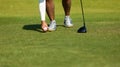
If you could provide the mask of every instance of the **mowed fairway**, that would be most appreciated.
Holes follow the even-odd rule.
[[[77,33],[77,31],[82,25],[82,20],[80,4],[79,0],[72,0],[71,17],[73,21],[75,27],[71,28],[65,28],[63,25],[64,14],[63,9],[61,4],[61,0],[54,0],[55,2],[55,8],[56,14],[55,12],[57,24],[57,30],[53,32],[42,33],[40,27],[40,19],[38,7],[38,0],[0,0],[0,67],[120,67],[120,0],[83,0],[83,3],[85,12],[85,16],[87,27],[88,32],[84,34]],[[46,15],[46,19],[49,24],[49,20],[47,16]]]

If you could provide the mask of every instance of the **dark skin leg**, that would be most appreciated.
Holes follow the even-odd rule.
[[[53,0],[46,0],[46,9],[48,16],[50,20],[51,21],[55,19],[55,13],[54,8],[54,4]]]
[[[69,16],[70,14],[71,4],[71,0],[62,0],[62,4],[64,9],[65,15],[65,16]]]

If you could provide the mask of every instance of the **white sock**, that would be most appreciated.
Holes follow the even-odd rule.
[[[45,21],[46,9],[46,0],[39,0],[39,8],[41,19],[41,21]]]
[[[65,20],[70,18],[70,16],[65,16]]]
[[[50,21],[53,22],[57,22],[54,20]]]

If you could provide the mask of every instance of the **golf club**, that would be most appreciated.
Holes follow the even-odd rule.
[[[80,0],[81,7],[82,13],[83,22],[83,26],[79,28],[77,32],[80,33],[86,33],[87,31],[85,23],[84,12],[83,7],[82,0]]]

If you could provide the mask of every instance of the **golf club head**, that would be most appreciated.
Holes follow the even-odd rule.
[[[83,26],[79,28],[77,32],[80,33],[86,33],[87,31],[86,27],[84,26]]]

